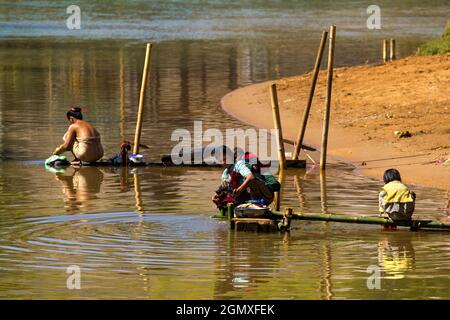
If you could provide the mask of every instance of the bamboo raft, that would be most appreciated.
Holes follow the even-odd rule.
[[[439,221],[429,220],[423,220],[399,221],[395,222],[389,218],[362,216],[335,214],[309,213],[294,213],[291,208],[286,208],[285,212],[275,211],[268,213],[263,217],[253,218],[236,218],[234,214],[234,209],[233,205],[229,205],[227,209],[223,209],[218,215],[213,215],[211,218],[228,219],[230,229],[246,231],[264,231],[269,232],[280,231],[284,232],[289,231],[292,220],[317,221],[348,223],[375,225],[379,225],[387,227],[408,227],[412,231],[427,230],[450,230],[450,223],[444,223]]]

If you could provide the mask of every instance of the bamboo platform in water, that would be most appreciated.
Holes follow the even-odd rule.
[[[379,217],[361,216],[338,214],[308,213],[295,213],[290,209],[287,208],[285,213],[278,211],[271,212],[264,217],[267,220],[273,220],[278,221],[278,230],[283,231],[288,230],[290,225],[290,220],[319,221],[349,223],[374,225],[389,226],[407,227],[411,229],[411,231],[418,231],[423,229],[446,230],[450,230],[450,223],[446,223],[438,221],[414,219],[412,221],[396,222],[390,219]],[[231,226],[233,229],[236,222],[246,222],[240,218],[234,218],[234,211],[231,205],[226,213],[225,210],[217,215],[212,216],[212,218],[228,218]],[[250,220],[255,220],[253,223],[257,222],[256,220],[263,220],[262,217],[255,219],[250,219],[246,218],[247,222],[251,222]]]

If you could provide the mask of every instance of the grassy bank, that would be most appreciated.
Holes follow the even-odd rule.
[[[417,54],[420,55],[426,55],[445,54],[449,52],[450,52],[450,19],[447,23],[445,30],[441,38],[432,40],[419,47]]]

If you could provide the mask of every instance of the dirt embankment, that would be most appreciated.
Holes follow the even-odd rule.
[[[412,57],[377,66],[363,66],[340,68],[334,70],[330,136],[328,154],[351,162],[365,174],[381,179],[384,170],[393,167],[398,168],[405,183],[425,185],[450,190],[450,164],[441,163],[450,157],[450,54],[440,56]],[[238,89],[226,95],[222,100],[222,107],[229,113],[242,121],[261,128],[273,128],[268,82]],[[298,128],[306,102],[312,74],[308,74],[274,81],[277,83],[284,137],[293,140],[297,137]],[[304,142],[320,147],[326,87],[326,71],[322,71],[319,76],[309,122]],[[411,137],[399,138],[394,135],[394,131],[409,131]]]

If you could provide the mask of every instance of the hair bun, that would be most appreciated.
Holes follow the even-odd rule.
[[[77,107],[73,107],[72,109],[71,107],[71,111],[77,112],[81,112],[82,111],[81,108]]]

